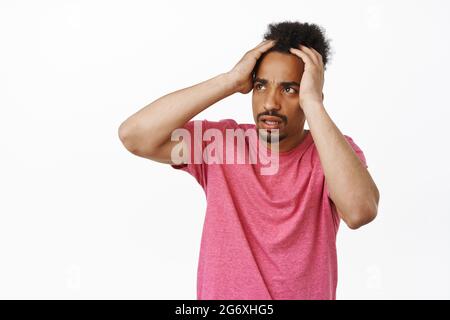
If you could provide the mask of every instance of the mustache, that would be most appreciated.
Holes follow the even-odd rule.
[[[268,111],[258,114],[257,119],[258,122],[262,116],[272,116],[280,118],[283,122],[287,123],[288,120],[286,116],[284,115],[279,114],[275,111]]]

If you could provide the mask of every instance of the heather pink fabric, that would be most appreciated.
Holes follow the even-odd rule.
[[[340,219],[329,195],[319,157],[309,130],[308,134],[298,146],[288,152],[280,153],[278,174],[272,175],[261,175],[258,168],[263,164],[201,164],[171,165],[176,169],[181,169],[194,176],[205,192],[207,204],[200,249],[197,278],[197,299],[278,299],[336,299],[337,269],[336,235],[338,230]],[[219,121],[197,120],[202,122],[202,133],[208,128],[216,128],[220,130],[242,128],[242,129],[255,128],[255,124],[239,124],[230,118]],[[363,153],[350,137],[345,137],[367,168],[366,161]],[[194,140],[193,126],[194,121],[190,121],[185,125]],[[200,135],[197,141],[205,147],[209,142],[203,142]],[[254,143],[247,141],[246,147],[251,148]]]

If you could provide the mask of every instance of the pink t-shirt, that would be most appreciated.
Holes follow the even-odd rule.
[[[197,278],[197,299],[254,299],[259,300],[278,299],[336,299],[337,273],[336,235],[338,230],[340,219],[333,203],[330,199],[319,157],[310,131],[301,143],[290,151],[279,153],[278,173],[271,175],[262,175],[260,169],[261,163],[231,164],[196,164],[172,165],[173,168],[183,170],[194,176],[205,192],[207,203],[199,256]],[[207,129],[216,128],[225,133],[225,129],[244,129],[255,128],[255,124],[239,124],[230,118],[219,121],[194,120],[201,123],[202,135],[197,135],[197,142],[205,148],[210,142],[202,139],[203,132]],[[366,160],[363,153],[350,137],[344,136],[366,167]],[[194,145],[194,121],[190,121],[184,127],[191,133],[193,149]],[[257,146],[248,138],[244,147],[251,149]]]

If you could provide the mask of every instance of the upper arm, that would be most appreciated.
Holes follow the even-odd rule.
[[[152,143],[151,134],[147,133],[143,134],[137,129],[135,124],[129,124],[126,120],[118,127],[118,136],[125,148],[130,152],[135,155],[155,161],[173,165],[186,163],[188,146],[188,142],[185,141],[186,137],[182,134],[175,137],[179,139],[172,140],[174,135],[172,133],[165,142],[158,146],[156,146]],[[178,128],[183,130],[182,133],[186,133],[186,128]],[[186,139],[189,140],[189,134]]]
[[[137,155],[154,161],[172,165],[186,163],[187,149],[187,144],[183,141],[185,140],[177,141],[168,140],[164,144],[148,153],[137,154]],[[181,161],[177,161],[178,158]]]

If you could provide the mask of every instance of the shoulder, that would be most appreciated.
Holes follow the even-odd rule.
[[[354,140],[352,137],[346,134],[343,134],[344,137],[353,150],[360,159],[367,169],[367,161],[365,156],[364,153],[360,147]],[[316,147],[314,143],[313,145],[311,159],[314,165],[315,164],[320,164],[320,160],[318,152]]]

